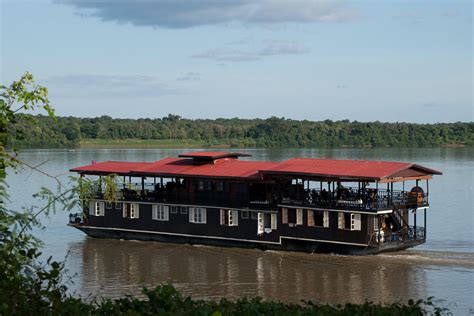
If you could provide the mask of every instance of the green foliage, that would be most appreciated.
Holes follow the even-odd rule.
[[[105,186],[104,195],[104,199],[109,202],[115,202],[118,200],[117,191],[118,193],[117,175],[115,174],[111,174],[113,175],[108,175],[103,177],[104,184]]]
[[[75,147],[92,142],[108,140],[119,142],[153,143],[152,140],[165,144],[167,140],[172,144],[200,144],[207,146],[258,147],[434,147],[453,144],[468,146],[474,146],[474,122],[465,122],[428,124],[372,122],[368,123],[347,120],[337,121],[326,120],[317,122],[304,120],[302,121],[273,117],[266,119],[239,119],[191,120],[172,115],[159,119],[113,119],[107,116],[92,118],[58,117],[56,125],[50,117],[40,116],[30,116],[22,114],[18,116],[17,126],[12,143],[18,146],[34,148],[55,147]],[[36,128],[32,129],[28,122],[34,118],[37,122]]]

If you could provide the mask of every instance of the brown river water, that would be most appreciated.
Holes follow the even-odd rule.
[[[362,303],[366,301],[385,302],[403,301],[433,296],[457,315],[474,313],[474,247],[473,196],[474,150],[461,148],[437,149],[361,149],[317,150],[306,149],[242,150],[253,155],[252,159],[280,161],[294,156],[351,159],[373,159],[415,162],[443,171],[445,175],[435,178],[430,184],[430,208],[428,212],[428,235],[426,244],[407,251],[369,256],[348,256],[298,253],[157,243],[89,238],[77,230],[66,226],[68,215],[60,211],[44,221],[46,229],[37,233],[45,243],[44,256],[66,261],[67,274],[71,277],[70,292],[89,299],[100,297],[120,297],[126,294],[140,295],[143,286],[153,287],[161,283],[171,283],[183,293],[196,298],[215,299],[225,297],[229,299],[258,296],[268,299],[295,303],[305,300],[326,303],[342,304],[347,302]],[[99,161],[108,160],[153,161],[189,150],[142,149],[130,150],[94,150],[39,150],[23,151],[21,158],[33,164],[44,163],[41,167],[46,172],[66,178],[70,168],[90,163],[93,159]],[[42,186],[54,187],[52,180],[26,169],[8,179],[12,208],[35,204],[31,195]]]

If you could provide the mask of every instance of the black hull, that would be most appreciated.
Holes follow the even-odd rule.
[[[210,236],[208,237],[162,233],[158,232],[134,231],[123,229],[112,229],[80,225],[72,225],[89,236],[95,238],[103,238],[133,240],[146,241],[153,241],[166,243],[189,244],[194,244],[225,247],[254,248],[263,250],[296,251],[314,253],[332,253],[354,255],[366,255],[387,252],[400,251],[424,243],[419,241],[401,244],[388,244],[376,247],[364,246],[360,246],[304,240],[295,240],[282,238],[280,243],[265,243],[257,241],[246,241],[215,238]]]

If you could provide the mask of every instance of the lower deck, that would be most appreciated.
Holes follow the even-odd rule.
[[[70,218],[71,225],[94,237],[146,240],[152,240],[164,242],[201,244],[237,247],[315,252],[328,252],[358,254],[365,254],[406,249],[425,242],[425,230],[421,227],[414,228],[411,226],[392,228],[397,218],[387,213],[357,213],[342,210],[293,208],[280,204],[276,210],[256,210],[208,207],[200,205],[189,205],[127,202],[111,203],[104,201],[92,201],[86,209],[87,213],[84,219],[74,216]]]

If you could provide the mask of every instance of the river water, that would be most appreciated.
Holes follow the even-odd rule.
[[[69,215],[60,211],[44,221],[46,229],[37,233],[45,243],[43,254],[59,260],[66,260],[66,267],[73,282],[69,287],[71,292],[91,299],[98,296],[119,297],[128,294],[140,295],[142,286],[152,287],[164,282],[171,283],[185,294],[198,298],[221,298],[235,299],[246,296],[260,296],[267,299],[298,303],[301,299],[324,303],[362,303],[366,301],[383,302],[434,297],[456,314],[466,314],[474,311],[474,241],[473,200],[474,148],[438,148],[430,149],[251,149],[240,150],[253,155],[252,159],[279,161],[293,157],[308,157],[405,161],[418,163],[444,172],[430,182],[430,206],[427,217],[428,235],[426,244],[401,252],[361,257],[297,253],[169,244],[89,238],[75,229],[66,226]],[[22,151],[19,158],[33,165],[41,164],[41,169],[66,181],[70,168],[105,160],[152,161],[167,157],[173,157],[190,150],[140,149],[83,149],[79,150],[38,150]],[[31,196],[43,186],[55,189],[55,181],[45,176],[25,169],[9,176],[8,181],[12,207],[19,208],[39,203]]]

